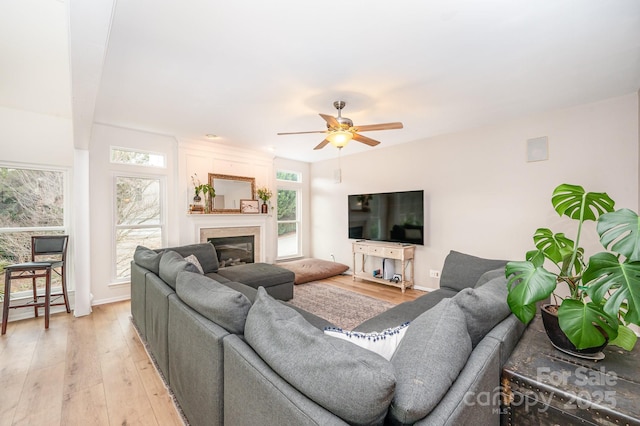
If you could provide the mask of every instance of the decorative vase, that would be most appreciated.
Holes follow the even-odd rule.
[[[202,213],[204,208],[202,203],[202,199],[199,194],[196,194],[193,198],[193,203],[190,207],[190,211],[195,212]]]
[[[608,345],[608,336],[601,330],[605,338],[605,344],[596,347],[581,349],[577,349],[575,345],[570,341],[559,325],[558,317],[556,312],[552,312],[549,308],[557,307],[556,305],[546,304],[541,307],[541,315],[546,333],[554,347],[559,350],[570,355],[585,359],[598,360],[604,359],[604,355],[601,350]]]
[[[209,214],[211,213],[212,203],[212,199],[210,195],[209,194],[205,194],[204,211],[205,214]]]
[[[268,213],[268,204],[267,206],[266,202],[262,202],[264,203],[261,206],[261,213]]]

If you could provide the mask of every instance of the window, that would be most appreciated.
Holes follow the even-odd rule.
[[[277,246],[277,255],[278,259],[297,256],[300,256],[300,232],[299,191],[295,189],[278,189],[277,196],[277,203],[278,207],[277,214],[278,241]]]
[[[166,167],[166,158],[164,154],[153,153],[144,151],[130,150],[125,148],[111,147],[111,162],[115,163],[141,166],[158,167],[162,168]]]
[[[164,225],[161,205],[161,182],[159,177],[144,177],[116,176],[115,181],[116,204],[115,223],[115,281],[127,281],[130,276],[130,262],[137,246],[141,245],[151,248],[158,248],[162,247]]]
[[[65,171],[30,168],[6,167],[0,166],[0,274],[4,277],[4,266],[9,264],[27,261],[31,259],[31,235],[43,235],[64,234],[66,230],[65,217],[65,182],[67,174]],[[30,280],[12,280],[12,295],[32,288]],[[54,287],[58,283],[59,278],[54,273],[52,282]]]
[[[276,179],[280,181],[292,182],[296,182],[300,183],[302,181],[301,174],[300,172],[288,171],[278,170],[276,173]]]

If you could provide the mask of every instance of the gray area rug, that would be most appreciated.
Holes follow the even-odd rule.
[[[347,330],[351,330],[364,321],[395,306],[391,303],[322,283],[313,282],[294,286],[294,298],[288,302],[329,321],[337,326]]]

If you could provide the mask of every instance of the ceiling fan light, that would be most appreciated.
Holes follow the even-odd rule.
[[[342,148],[346,146],[353,137],[352,133],[346,130],[337,130],[329,133],[326,138],[333,145],[338,148]]]

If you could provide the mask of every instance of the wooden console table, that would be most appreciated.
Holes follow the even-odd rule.
[[[415,246],[410,244],[394,243],[386,243],[366,241],[357,241],[352,243],[353,263],[353,281],[357,278],[401,288],[404,294],[405,289],[413,287],[414,283],[414,262]],[[366,256],[371,256],[399,260],[401,264],[401,268],[399,272],[401,277],[397,282],[386,280],[382,278],[374,277],[372,272],[365,272],[365,264]],[[361,267],[359,271],[356,265],[357,254],[361,254]],[[407,266],[409,266],[410,278],[407,277]]]
[[[640,425],[640,405],[637,400],[640,393],[640,344],[636,344],[634,351],[628,352],[614,346],[607,346],[603,351],[605,358],[599,361],[592,361],[571,356],[557,350],[551,344],[544,330],[539,313],[525,331],[521,339],[503,368],[502,375],[502,386],[503,406],[501,424],[507,425]]]

